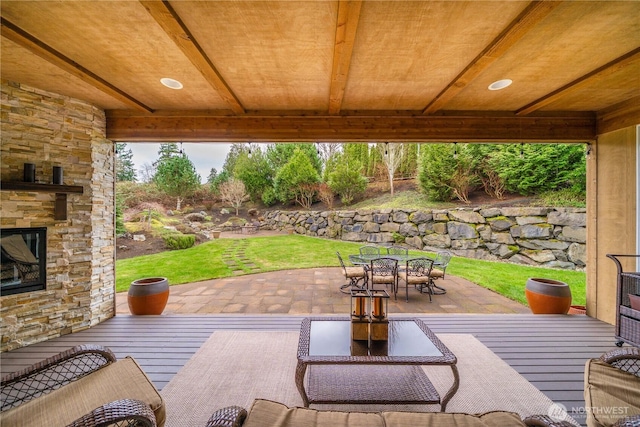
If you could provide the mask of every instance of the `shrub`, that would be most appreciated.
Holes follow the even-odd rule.
[[[333,172],[329,174],[329,186],[332,191],[339,195],[342,202],[346,205],[350,204],[353,200],[365,193],[367,184],[367,180],[362,174],[362,164],[354,161],[349,162],[345,161],[341,161],[336,166]]]
[[[195,243],[195,234],[187,234],[173,233],[168,235],[163,236],[163,239],[167,248],[175,250],[191,248]]]
[[[271,206],[275,204],[277,200],[276,194],[274,188],[270,187],[265,190],[262,194],[262,199],[263,203],[267,206]]]
[[[393,232],[392,236],[394,240],[395,243],[398,244],[404,243],[406,238],[404,235],[400,234],[397,232]]]

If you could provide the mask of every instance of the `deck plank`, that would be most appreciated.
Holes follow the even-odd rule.
[[[523,314],[503,315],[436,314],[414,316],[421,319],[436,333],[457,333],[472,334],[556,403],[560,403],[570,408],[584,408],[583,391],[584,365],[587,359],[600,356],[603,352],[615,348],[614,327],[586,316],[541,316]],[[17,370],[78,344],[92,343],[107,346],[120,358],[130,355],[137,360],[158,388],[162,389],[207,339],[216,330],[255,331],[298,331],[304,316],[278,315],[202,315],[131,316],[119,315],[92,328],[9,352],[0,354],[0,370],[3,374]],[[404,315],[393,318],[412,317]]]

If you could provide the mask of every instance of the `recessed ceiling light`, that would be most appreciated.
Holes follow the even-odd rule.
[[[489,91],[490,90],[500,90],[505,88],[511,85],[513,81],[510,79],[502,79],[492,83],[488,86]]]
[[[163,78],[159,80],[163,85],[169,88],[178,90],[183,88],[183,84],[180,82],[174,79],[168,78]]]

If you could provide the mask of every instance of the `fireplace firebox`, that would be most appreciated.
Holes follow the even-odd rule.
[[[47,228],[24,228],[0,229],[0,236],[1,262],[0,269],[0,295],[3,296],[46,289],[46,234]]]

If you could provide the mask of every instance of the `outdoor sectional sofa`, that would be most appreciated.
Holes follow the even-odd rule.
[[[504,411],[497,411],[474,415],[461,413],[429,412],[347,412],[311,409],[298,407],[290,408],[280,403],[256,398],[250,411],[237,406],[224,408],[213,414],[206,427],[367,427],[411,427],[415,426],[428,427],[432,426],[441,427],[494,427],[498,426],[509,427],[525,426],[574,427],[569,422],[561,421],[555,421],[546,415],[531,417],[523,421],[518,414]]]
[[[8,375],[1,380],[1,399],[0,426],[106,426],[125,421],[121,425],[148,427],[164,426],[165,420],[165,404],[155,387],[136,362],[129,357],[116,361],[115,355],[107,348],[93,345],[82,345],[70,349],[21,371]],[[290,408],[281,403],[256,398],[249,412],[238,406],[227,407],[214,412],[207,423],[207,427],[402,427],[416,426],[461,427],[529,426],[568,427],[573,425],[566,421],[558,421],[546,415],[533,416],[522,420],[518,414],[505,411],[474,414],[432,412],[355,412],[320,410],[296,407]],[[587,361],[585,375],[585,398],[589,407],[625,406],[629,409],[617,419],[588,418],[588,426],[640,427],[640,407],[634,404],[640,401],[640,349],[624,348],[607,353],[600,358]]]

